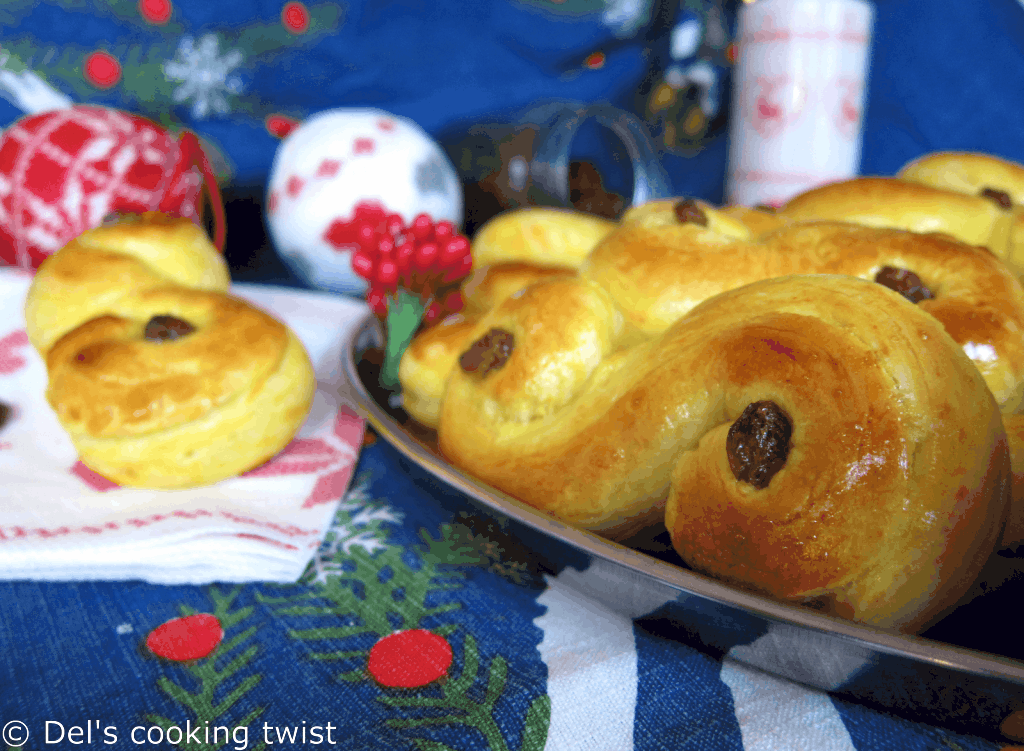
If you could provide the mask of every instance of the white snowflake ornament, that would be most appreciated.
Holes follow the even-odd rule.
[[[336,109],[320,113],[302,123],[285,138],[275,154],[269,180],[267,204],[267,226],[278,253],[299,277],[315,288],[360,295],[367,286],[351,269],[351,233],[338,230],[351,224],[357,203],[376,202],[408,224],[419,214],[428,214],[434,222],[447,220],[459,227],[463,213],[463,192],[456,171],[439,145],[411,120],[376,109]]]

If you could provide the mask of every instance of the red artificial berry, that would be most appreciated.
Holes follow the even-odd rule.
[[[378,231],[376,223],[368,220],[359,220],[355,226],[355,234],[356,240],[362,247],[369,247],[375,245],[377,239]]]
[[[425,309],[423,317],[425,322],[429,325],[434,323],[439,318],[443,312],[442,306],[435,300]]]
[[[444,274],[441,280],[445,283],[455,282],[464,278],[472,271],[473,261],[472,257],[468,251],[453,264]]]
[[[359,276],[370,281],[374,268],[374,261],[370,254],[363,250],[359,250],[352,255],[351,264],[354,272]]]
[[[455,236],[456,232],[454,224],[447,220],[442,220],[435,225],[434,232],[435,239],[440,245],[444,245],[449,239]]]
[[[456,289],[445,297],[443,306],[446,311],[450,313],[456,313],[462,310],[464,306],[464,301],[461,292]]]
[[[374,314],[380,317],[386,316],[387,312],[387,297],[384,291],[376,287],[370,287],[366,296],[367,302]]]
[[[376,682],[384,687],[403,688],[416,688],[428,685],[446,674],[451,665],[453,657],[451,646],[444,637],[422,629],[414,629],[394,633],[381,639],[371,648],[367,663],[367,670]]]
[[[410,271],[415,251],[415,246],[412,242],[407,240],[396,247],[393,253],[393,257],[397,265],[398,269],[400,275],[405,275]]]
[[[369,221],[376,225],[386,217],[387,213],[383,205],[376,201],[360,201],[354,208],[354,218]]]
[[[395,243],[394,239],[391,235],[385,234],[377,241],[377,250],[381,257],[390,257],[395,248]]]
[[[418,243],[423,243],[433,238],[434,234],[434,226],[428,214],[420,214],[414,219],[409,231]]]
[[[332,246],[336,249],[342,249],[357,243],[357,239],[354,225],[350,222],[344,222],[339,219],[335,219],[328,227],[322,236],[323,240]]]
[[[167,659],[182,662],[200,659],[210,654],[222,641],[224,634],[223,629],[218,619],[210,614],[196,614],[170,620],[153,630],[146,639],[146,645],[155,655]]]
[[[397,284],[398,276],[397,264],[393,260],[387,259],[380,262],[377,267],[375,277],[375,281],[384,288],[389,288]]]
[[[458,236],[450,239],[442,245],[437,263],[443,269],[448,269],[458,264],[469,249],[469,241],[464,237]]]
[[[419,271],[424,272],[428,271],[435,265],[439,253],[439,249],[437,245],[433,243],[426,243],[417,246],[414,256],[414,267]]]
[[[392,236],[399,236],[405,229],[404,221],[400,215],[392,213],[394,214],[388,214],[385,219],[385,231]]]

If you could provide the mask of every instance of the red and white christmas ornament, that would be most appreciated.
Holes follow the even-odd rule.
[[[360,248],[353,235],[357,205],[374,204],[411,226],[417,216],[426,215],[435,223],[448,222],[457,227],[461,223],[463,211],[462,187],[455,169],[439,145],[412,121],[377,109],[339,109],[323,112],[305,121],[287,135],[275,155],[268,188],[267,223],[273,241],[282,258],[311,286],[347,293],[363,293],[368,283],[352,270],[352,254]]]
[[[17,121],[0,135],[0,263],[34,269],[49,255],[83,232],[100,225],[107,214],[160,211],[200,221],[204,186],[210,191],[217,229],[215,243],[222,250],[224,238],[223,208],[213,173],[197,137],[186,130],[176,137],[152,121],[119,110],[93,106],[75,106],[28,116]]]

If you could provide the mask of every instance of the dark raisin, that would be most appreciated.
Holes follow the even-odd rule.
[[[792,433],[792,423],[780,407],[770,400],[750,403],[730,428],[727,439],[727,451],[730,467],[737,480],[748,483],[759,489],[767,487],[774,476],[785,465],[789,451],[789,443]]]
[[[14,412],[13,407],[5,403],[0,402],[0,429],[1,431],[10,420]]]
[[[1008,210],[1012,208],[1012,200],[1007,192],[1000,190],[987,187],[980,191],[980,195],[993,201],[1003,210]]]
[[[195,331],[194,327],[186,321],[169,315],[156,315],[148,322],[145,329],[144,337],[147,341],[156,342],[173,341],[192,333]]]
[[[916,304],[924,300],[934,299],[934,294],[923,283],[919,276],[909,270],[885,265],[877,274],[874,281],[898,293],[911,302]]]
[[[674,209],[677,220],[681,223],[693,223],[702,226],[707,226],[708,219],[706,214],[694,200],[688,199],[678,201],[675,205]]]
[[[506,363],[514,348],[514,337],[512,333],[498,328],[493,328],[472,344],[468,350],[460,356],[460,366],[465,373],[478,373],[482,376],[500,368]]]

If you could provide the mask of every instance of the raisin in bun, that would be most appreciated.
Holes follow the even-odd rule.
[[[284,324],[240,299],[223,293],[223,262],[202,232],[186,220],[150,214],[90,231],[46,260],[32,283],[26,305],[34,342],[46,361],[49,380],[46,397],[86,466],[121,485],[154,488],[179,488],[208,484],[235,476],[268,460],[287,444],[306,420],[316,387],[312,366],[301,342]]]

